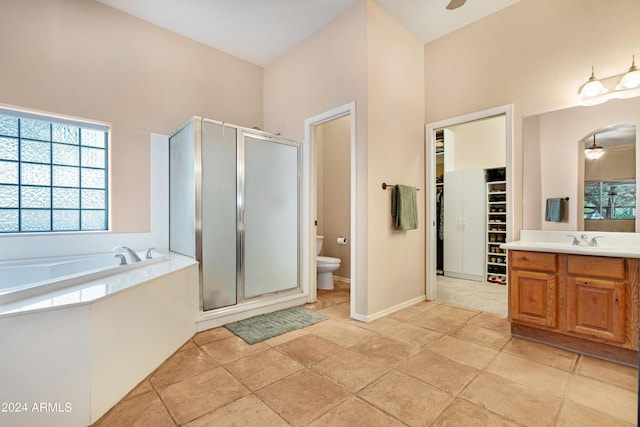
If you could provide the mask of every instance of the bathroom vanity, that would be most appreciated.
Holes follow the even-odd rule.
[[[528,239],[503,245],[508,251],[509,281],[509,317],[512,334],[532,339],[594,356],[601,357],[636,366],[638,359],[639,292],[638,287],[640,268],[640,251],[637,246],[627,246],[614,242],[597,246],[574,246],[565,233],[538,233],[548,235],[545,240],[537,240],[525,231],[522,232]]]

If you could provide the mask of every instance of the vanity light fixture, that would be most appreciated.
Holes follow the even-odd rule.
[[[587,148],[585,150],[585,157],[591,160],[595,160],[600,158],[604,153],[604,151],[603,147],[596,145],[596,134],[594,134],[593,137],[593,144]]]
[[[617,91],[618,90],[632,89],[640,86],[640,71],[635,64],[635,54],[632,57],[632,64],[627,73],[626,72],[616,87]]]
[[[592,73],[588,81],[580,87],[578,97],[581,104],[587,106],[595,105],[603,103],[610,99],[621,98],[630,98],[640,96],[640,71],[635,64],[635,55],[632,56],[632,65],[626,73],[620,74],[602,79],[596,79],[593,66]]]

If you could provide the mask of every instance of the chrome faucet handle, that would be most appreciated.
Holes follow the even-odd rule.
[[[133,263],[140,262],[141,260],[137,253],[131,249],[125,246],[120,246],[113,248],[112,251],[118,253],[124,253],[130,256]]]
[[[118,265],[127,265],[127,263],[125,255],[122,253],[116,253],[115,255],[114,253],[114,258],[118,258]]]
[[[598,246],[597,240],[595,239],[600,238],[604,237],[602,236],[595,236],[590,240],[589,245],[592,246]]]
[[[152,251],[156,249],[155,247],[152,247],[148,249],[147,250],[145,255],[145,259],[152,259]]]
[[[579,246],[580,244],[580,243],[577,237],[572,235],[567,235],[565,236],[573,238],[572,246]]]

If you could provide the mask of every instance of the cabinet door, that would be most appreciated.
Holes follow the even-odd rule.
[[[567,330],[574,333],[622,344],[625,340],[625,315],[624,311],[625,303],[625,282],[617,280],[598,279],[583,277],[569,277],[567,281]]]
[[[553,328],[557,326],[557,301],[556,274],[545,272],[522,270],[511,270],[510,285],[510,306],[511,320],[538,326],[543,326]]]

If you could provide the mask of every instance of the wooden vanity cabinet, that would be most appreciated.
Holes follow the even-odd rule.
[[[614,343],[624,343],[626,338],[625,311],[626,288],[625,259],[599,257],[596,261],[591,257],[568,255],[567,285],[566,289],[567,297],[567,331],[583,336],[595,338]]]
[[[557,322],[557,255],[549,253],[514,251],[510,251],[509,255],[510,275],[510,287],[509,291],[510,307],[510,319],[532,325],[556,328]]]
[[[638,336],[638,267],[639,259],[509,250],[509,316],[514,334],[531,338],[596,356],[637,364]]]

